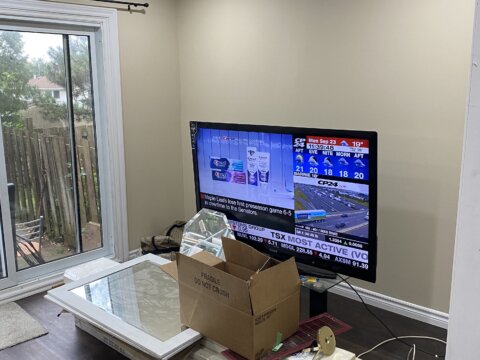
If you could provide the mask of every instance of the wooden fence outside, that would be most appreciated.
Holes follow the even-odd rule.
[[[29,126],[23,129],[3,127],[3,135],[8,182],[15,184],[15,195],[16,223],[34,220],[43,214],[45,221],[45,232],[49,238],[75,248],[76,243],[75,232],[75,216],[74,185],[69,129],[62,127],[43,129],[36,129]],[[77,188],[78,193],[80,221],[83,228],[88,222],[99,223],[100,204],[95,139],[93,125],[84,125],[75,127]]]

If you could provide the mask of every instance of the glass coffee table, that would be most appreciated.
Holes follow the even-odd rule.
[[[201,334],[191,329],[183,327],[180,321],[180,308],[177,282],[160,267],[170,262],[155,255],[146,255],[51,290],[47,293],[46,298],[52,301],[73,314],[77,318],[89,324],[111,336],[157,359],[168,359],[189,346],[201,338]]]

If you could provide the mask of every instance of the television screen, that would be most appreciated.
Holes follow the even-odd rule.
[[[376,274],[376,200],[377,132],[316,129],[270,126],[196,122],[190,122],[197,209],[208,208],[225,213],[237,238],[278,259],[285,259],[293,255],[298,263],[374,282]]]

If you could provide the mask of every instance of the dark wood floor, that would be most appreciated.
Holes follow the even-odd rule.
[[[94,338],[75,327],[72,315],[67,313],[57,316],[61,309],[56,305],[44,299],[42,293],[16,302],[47,328],[50,334],[4,350],[0,352],[0,360],[67,360],[83,360],[92,359],[107,360],[111,359],[120,360],[127,359]],[[337,346],[359,354],[380,342],[390,337],[389,333],[364,309],[361,303],[332,294],[328,294],[328,309],[329,313],[353,327],[353,329],[337,337]],[[446,330],[403,317],[383,310],[372,308],[375,312],[386,322],[397,335],[422,335],[446,339]],[[406,359],[409,348],[401,343],[393,342],[382,347],[378,350],[365,356],[365,360],[402,360]],[[433,342],[415,341],[416,345],[433,352],[444,355],[445,351],[444,346]],[[417,351],[416,360],[434,359],[430,356],[422,354]]]
[[[380,323],[367,312],[361,302],[354,301],[334,294],[329,294],[328,307],[328,312],[353,327],[353,329],[337,337],[337,346],[358,354],[362,353],[382,341],[391,338],[391,336]],[[370,307],[390,328],[397,336],[415,335],[428,336],[446,340],[447,330],[414,320],[381,309]],[[362,358],[366,360],[405,360],[409,351],[409,347],[397,341],[395,341],[381,347],[377,350]],[[435,358],[425,354],[419,353],[418,347],[439,355],[445,355],[445,345],[436,342],[416,340],[404,340],[416,344],[417,348],[415,360],[431,360]]]
[[[92,359],[113,360],[123,360],[128,358],[126,358],[93,337],[76,328],[74,324],[74,320],[72,315],[67,313],[57,316],[60,312],[61,308],[47,300],[43,298],[44,294],[40,294],[16,302],[25,310],[42,324],[49,332],[47,335],[38,338],[1,351],[0,352],[0,360],[88,360]]]

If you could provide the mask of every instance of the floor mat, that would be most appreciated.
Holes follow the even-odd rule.
[[[1,305],[0,306],[0,350],[7,348],[38,337],[47,334],[48,332],[40,323],[23,310],[20,306],[13,302]]]

